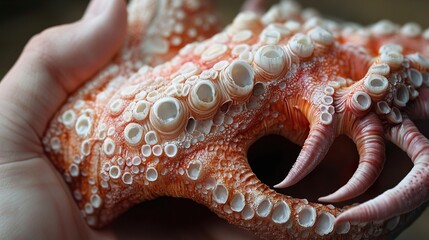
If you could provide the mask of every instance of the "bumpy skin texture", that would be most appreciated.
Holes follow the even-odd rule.
[[[366,28],[344,23],[338,23],[317,17],[311,12],[302,12],[295,3],[286,1],[274,6],[262,16],[249,12],[239,14],[231,25],[206,41],[184,44],[209,36],[216,31],[215,18],[210,12],[209,6],[195,1],[135,1],[129,5],[129,35],[122,51],[110,65],[69,98],[52,121],[44,139],[46,151],[69,184],[84,217],[91,226],[102,227],[134,204],[161,196],[186,197],[204,205],[231,223],[249,229],[259,236],[269,239],[314,238],[334,239],[367,238],[383,238],[410,221],[409,212],[417,208],[429,199],[429,141],[419,132],[410,119],[429,117],[429,63],[425,56],[426,36],[413,24],[401,28],[389,22],[381,22]],[[355,142],[360,156],[359,166],[350,181],[336,193],[318,200],[326,202],[337,202],[350,199],[365,192],[377,178],[384,164],[384,140],[389,140],[407,152],[415,166],[400,184],[377,197],[358,206],[339,208],[279,194],[258,180],[247,163],[246,152],[249,146],[260,137],[270,133],[279,134],[304,147],[286,179],[275,187],[286,187],[294,184],[311,172],[323,158],[336,137],[344,133]],[[138,15],[144,8],[148,15]],[[171,18],[173,23],[164,22]]]

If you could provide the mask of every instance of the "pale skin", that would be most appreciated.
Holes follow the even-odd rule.
[[[33,37],[26,46],[16,63],[3,79],[0,85],[0,140],[0,215],[3,220],[0,223],[0,239],[79,239],[98,238],[109,239],[113,237],[109,230],[99,231],[92,230],[82,219],[66,184],[44,153],[40,140],[51,117],[67,96],[98,70],[103,67],[119,48],[125,35],[126,23],[126,12],[125,1],[109,0],[111,1],[92,1],[82,19],[74,23],[50,28]]]

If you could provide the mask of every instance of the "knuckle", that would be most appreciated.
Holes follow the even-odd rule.
[[[28,59],[37,66],[45,71],[51,78],[56,80],[63,79],[65,76],[61,67],[60,62],[61,56],[59,55],[61,51],[58,50],[59,45],[58,41],[64,38],[60,37],[64,32],[62,25],[55,27],[49,28],[34,36],[30,39],[25,48],[23,54]]]
[[[40,60],[47,59],[51,59],[54,51],[55,51],[56,41],[58,41],[61,30],[61,27],[51,27],[33,36],[29,41],[24,49],[24,53],[34,55]]]

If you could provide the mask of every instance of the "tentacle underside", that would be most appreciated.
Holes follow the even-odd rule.
[[[346,185],[342,187],[334,193],[319,199],[319,201],[328,202],[337,202],[347,200],[360,195],[366,191],[375,181],[381,172],[384,164],[384,149],[383,128],[375,114],[369,114],[361,120],[355,120],[346,131],[346,134],[356,143],[360,158],[358,168]]]
[[[249,0],[244,8],[254,12],[241,12],[224,31],[216,34],[218,27],[209,2],[196,0],[174,1],[137,0],[130,3],[128,36],[123,48],[107,67],[69,98],[52,121],[43,140],[46,152],[69,184],[83,216],[90,226],[103,227],[132,205],[161,196],[186,197],[205,205],[230,223],[246,228],[267,239],[319,239],[383,238],[409,223],[411,212],[429,199],[429,142],[406,116],[427,119],[429,115],[429,61],[417,52],[429,43],[429,38],[406,26],[399,30],[384,22],[366,28],[336,22],[318,17],[314,11],[303,11],[293,1],[284,1],[270,8],[263,16],[259,15],[264,1]],[[377,178],[384,164],[384,139],[388,139],[407,152],[414,163],[413,169],[396,187],[369,201],[355,207],[347,206],[343,208],[311,202],[276,193],[257,178],[246,161],[246,151],[255,140],[268,133],[278,133],[303,147],[287,177],[275,187],[288,187],[298,182],[318,166],[338,135],[345,134],[355,142],[360,156],[358,168],[349,181],[335,193],[319,199],[325,202],[337,202],[350,199],[364,193]]]
[[[292,167],[286,178],[280,183],[274,186],[277,188],[282,188],[287,187],[293,185],[299,181],[316,168],[318,164],[322,161],[328,151],[334,140],[335,132],[332,125],[327,126],[323,124],[318,122],[311,125],[309,134],[295,163]]]
[[[419,96],[414,101],[407,112],[410,116],[411,118],[416,119],[429,119],[429,88],[424,88],[426,89],[422,89],[419,93]],[[426,77],[428,77],[428,81],[427,85],[429,86],[429,76]]]
[[[428,200],[429,194],[429,140],[423,136],[409,119],[405,119],[401,125],[390,128],[387,133],[387,138],[407,153],[414,163],[414,167],[400,183],[392,189],[385,192],[381,195],[369,201],[354,208],[339,216],[336,220],[340,222],[344,218],[353,221],[367,221],[373,219],[385,219],[394,216],[390,213],[398,214],[408,212],[418,207]]]

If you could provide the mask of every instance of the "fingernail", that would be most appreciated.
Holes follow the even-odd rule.
[[[91,1],[87,8],[83,17],[85,20],[85,18],[89,18],[97,16],[104,12],[112,3],[113,1],[117,1],[115,0],[91,0]]]

